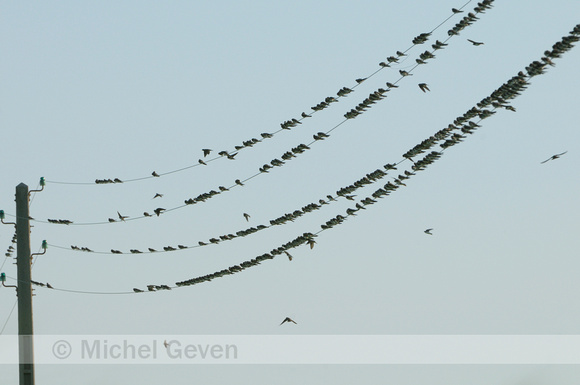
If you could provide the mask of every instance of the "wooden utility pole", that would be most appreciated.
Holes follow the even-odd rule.
[[[19,344],[19,385],[34,385],[34,381],[33,326],[32,303],[31,270],[30,235],[29,204],[29,195],[28,186],[21,182],[16,188],[16,223],[17,245],[17,270],[18,322]]]

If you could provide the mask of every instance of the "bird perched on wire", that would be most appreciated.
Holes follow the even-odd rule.
[[[55,289],[48,283],[46,283],[46,287],[51,289]]]
[[[367,78],[357,78],[355,81],[359,84],[365,81]]]
[[[400,74],[403,76],[411,76],[413,75],[408,72],[404,70],[399,70]]]
[[[141,293],[144,291],[137,288],[133,288],[133,291],[136,293]]]
[[[248,221],[249,221],[250,215],[246,213],[243,213],[244,218]]]
[[[281,322],[280,326],[281,325],[287,322],[289,322],[287,323],[291,322],[295,324],[297,324],[296,322],[289,317],[287,317]]]
[[[419,88],[424,92],[429,91],[431,90],[429,89],[427,84],[425,83],[420,83],[418,84]]]
[[[198,163],[203,165],[207,165],[201,158],[200,160],[199,158]]]
[[[456,14],[458,13],[462,13],[464,11],[454,8],[452,8],[452,12]]]
[[[159,173],[158,175],[154,170],[151,175],[154,177],[159,177]]]
[[[128,216],[124,216],[122,215],[117,211],[118,216],[121,221],[125,221],[124,220],[129,218]]]
[[[479,46],[484,44],[483,42],[479,42],[471,40],[472,39],[467,39],[467,41],[471,43],[475,46]]]
[[[433,235],[432,232],[433,228],[428,228],[430,229],[427,229],[423,232],[429,235]]]
[[[561,156],[567,153],[567,151],[565,151],[565,152],[557,154],[554,155],[544,161],[541,162],[541,164],[548,162],[548,161],[557,159]]]

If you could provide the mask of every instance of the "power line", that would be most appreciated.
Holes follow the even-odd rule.
[[[546,67],[551,59],[539,61],[535,61],[526,67],[526,74],[521,71],[477,104],[480,107],[473,107],[462,116],[457,118],[454,122],[466,123],[479,116],[479,121],[473,124],[478,127],[482,120],[493,115],[493,111],[499,108],[493,104],[498,104],[503,107],[507,107],[510,100],[514,99],[524,91],[529,83],[527,79],[545,73]],[[290,259],[292,258],[288,250],[308,243],[312,249],[316,242],[314,238],[322,232],[328,230],[338,224],[342,224],[349,216],[354,216],[354,212],[361,210],[357,205],[352,213],[347,210],[347,216],[341,216],[341,219],[331,226],[328,225],[330,221],[326,222],[325,226],[321,225],[322,229],[315,233],[304,233],[293,240],[269,252],[252,259],[214,273],[175,283],[179,287],[193,285],[236,273],[257,265],[266,260],[273,259],[276,255],[287,254]],[[580,23],[574,29],[569,36],[565,36],[561,41],[553,45],[553,51],[545,51],[546,57],[557,58],[573,47],[573,43],[580,41]],[[423,170],[441,156],[443,151],[439,152],[433,151],[413,164],[411,168],[415,171]],[[381,193],[380,196],[389,195],[390,191],[396,190],[400,186],[393,186],[390,190],[387,183],[383,189],[376,190],[375,194],[383,190],[386,194]],[[149,291],[155,291],[159,288],[172,289],[166,285],[148,285]],[[453,142],[446,146],[443,150],[461,142],[461,138],[456,138]],[[483,108],[493,106],[494,110],[488,110]],[[134,289],[135,292],[144,292],[144,290]],[[474,113],[474,108],[479,113]]]
[[[358,106],[345,114],[345,119],[340,122],[324,133],[320,133],[314,136],[314,140],[306,144],[301,143],[289,151],[287,151],[280,157],[282,160],[276,158],[269,163],[261,167],[258,172],[244,179],[237,179],[234,184],[227,187],[220,186],[219,191],[213,190],[198,195],[197,197],[186,199],[184,205],[180,205],[169,209],[161,209],[161,212],[157,212],[157,217],[161,213],[165,213],[183,208],[186,206],[208,201],[215,196],[230,190],[235,187],[245,186],[243,184],[264,173],[268,173],[270,169],[283,166],[285,162],[294,158],[306,151],[311,149],[310,146],[321,140],[320,134],[324,134],[327,138],[330,133],[348,121],[360,115],[378,101],[385,98],[384,94],[390,90],[390,86],[387,90],[380,88],[372,93],[362,102]],[[107,221],[83,222],[78,222],[62,219],[50,219],[38,222],[45,223],[71,225],[83,226],[90,225],[102,225],[119,222],[119,220],[110,217]],[[401,76],[395,81],[395,85],[405,77],[409,76],[420,65],[419,61],[424,64],[429,60],[436,57],[432,54],[437,50],[443,48],[443,45],[436,48],[434,44],[432,51],[426,51],[420,55],[420,59],[417,59],[418,63],[413,66],[409,71],[400,70]],[[477,18],[468,14],[448,32],[448,38],[444,41],[446,42],[454,36],[458,35],[460,31],[474,23]],[[414,45],[425,43],[431,34],[431,32],[418,35],[413,41]],[[148,212],[144,212],[144,215],[123,219],[120,221],[128,221],[141,219],[154,216]],[[366,79],[361,79],[360,83]],[[394,58],[390,60],[398,60]]]
[[[154,171],[148,176],[126,179],[113,178],[97,179],[93,182],[72,182],[48,180],[47,183],[71,185],[87,185],[104,184],[127,183],[145,180],[177,173],[186,170],[204,165],[200,162],[166,172],[162,172],[158,173]],[[293,118],[282,123],[281,128],[271,133],[265,134],[261,134],[263,139],[269,138],[285,130],[290,129],[307,117],[303,113],[299,119]],[[359,86],[361,82],[358,82],[350,87],[344,87],[340,90],[351,90],[344,93],[339,91],[336,97],[328,97],[322,102],[318,104],[319,107],[322,103],[322,108],[313,110],[310,114],[311,115],[321,111],[333,102],[325,102],[330,98],[339,101],[336,99],[344,97]],[[224,151],[227,154],[237,153],[256,144],[262,140],[255,141],[253,139],[242,142],[242,146],[235,146],[234,150]],[[457,14],[453,11],[449,16],[428,32],[420,35],[429,35],[436,31]],[[391,66],[389,65],[380,65],[378,69],[365,77],[364,79],[368,79],[374,76],[381,71]],[[416,46],[425,43],[415,38],[412,45],[401,53],[405,54]],[[202,162],[209,163],[229,156],[227,155],[222,155]],[[458,9],[461,10],[467,6],[473,0],[469,0]],[[96,225],[101,223],[92,223]]]

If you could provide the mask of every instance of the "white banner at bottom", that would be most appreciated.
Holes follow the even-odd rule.
[[[580,335],[37,335],[32,338],[25,336],[0,336],[0,364],[34,363],[39,364],[580,364]]]

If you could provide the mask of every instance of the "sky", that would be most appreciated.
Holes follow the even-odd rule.
[[[262,255],[306,232],[317,233],[325,222],[346,210],[413,165],[406,160],[384,179],[357,191],[354,203],[343,198],[286,224],[217,244],[169,252],[131,254],[128,250],[188,245],[257,226],[330,196],[388,163],[400,163],[403,154],[455,120],[549,49],[580,22],[580,1],[498,1],[429,60],[415,69],[415,59],[436,41],[448,39],[448,32],[477,2],[292,1],[256,2],[51,1],[32,3],[1,1],[0,46],[0,121],[2,137],[0,208],[13,221],[15,186],[22,182],[34,190],[43,176],[47,186],[31,198],[31,250],[38,251],[44,239],[50,244],[45,254],[34,260],[32,279],[55,288],[34,286],[34,332],[38,335],[453,335],[572,335],[580,333],[578,261],[580,136],[576,115],[580,54],[578,47],[564,54],[511,103],[516,112],[500,109],[462,142],[444,151],[441,158],[405,182],[405,186],[316,237],[313,249],[305,244],[277,257],[233,275],[192,286],[148,293],[147,284],[168,285],[218,271]],[[379,379],[398,384],[574,384],[580,379],[578,366],[548,365],[69,365],[37,365],[36,382],[61,385],[63,378],[88,384],[113,383],[238,383],[371,384]],[[18,334],[14,289],[0,288],[0,324],[3,336]],[[343,123],[345,114],[388,81],[399,85],[361,115]],[[257,169],[299,145],[311,143],[319,131],[330,135],[268,174]],[[308,119],[300,116],[345,86],[354,91]],[[232,161],[217,155],[263,133],[277,134],[239,152]],[[231,189],[202,203],[184,206],[184,201],[221,186]],[[5,252],[12,243],[13,226],[0,225],[0,249]],[[8,284],[16,284],[16,267],[9,257],[0,262]],[[399,50],[409,55],[387,69],[378,65]],[[17,382],[18,366],[3,364],[2,377]],[[413,38],[438,26],[426,44],[412,46]],[[280,123],[294,119],[303,124],[280,132]],[[111,178],[134,182],[95,185],[94,180]],[[168,211],[158,216],[139,218],[159,207]],[[69,226],[48,223],[48,219],[72,220]],[[71,244],[103,253],[70,250]],[[451,8],[464,7],[465,13],[452,16]],[[431,91],[422,93],[417,84],[426,83]],[[288,316],[298,324],[279,324]],[[559,159],[542,162],[567,150]],[[205,159],[201,149],[213,149]],[[413,73],[402,79],[399,70]],[[250,178],[241,187],[233,182]],[[485,43],[476,47],[466,39]]]

